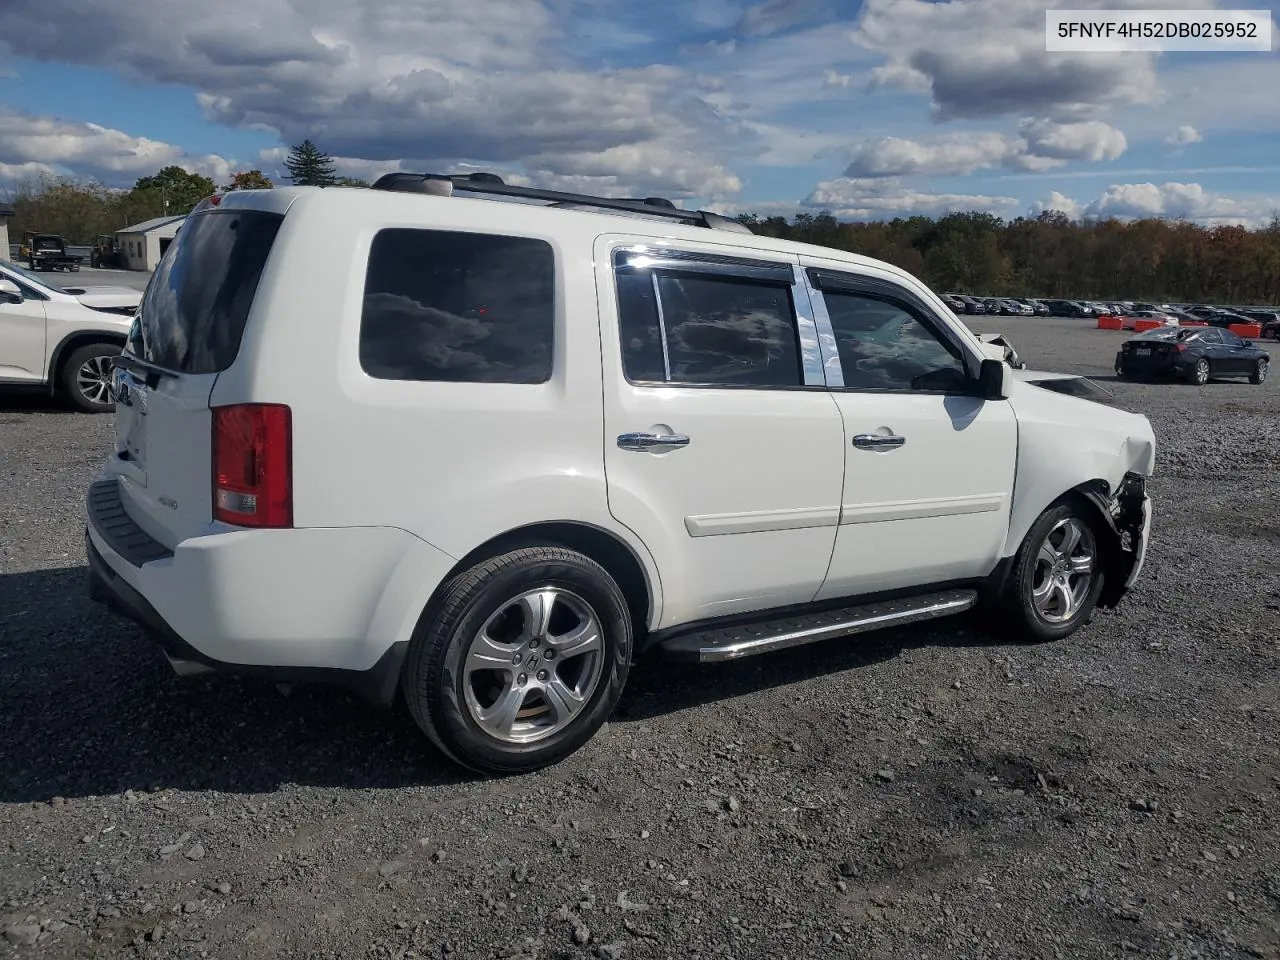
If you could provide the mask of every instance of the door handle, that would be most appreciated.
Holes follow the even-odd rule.
[[[861,449],[878,449],[902,447],[905,443],[905,437],[894,435],[858,434],[853,437],[852,445]]]
[[[690,440],[688,436],[680,434],[657,434],[640,432],[620,434],[617,439],[617,446],[625,450],[644,451],[654,449],[671,449],[689,446]]]

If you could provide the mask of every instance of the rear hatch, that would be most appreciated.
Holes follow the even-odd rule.
[[[258,285],[284,216],[277,212],[213,207],[190,214],[162,259],[138,307],[130,337],[116,372],[116,470],[121,478],[121,496],[126,512],[149,534],[168,548],[207,529],[213,517],[210,395],[219,374],[235,362]]]

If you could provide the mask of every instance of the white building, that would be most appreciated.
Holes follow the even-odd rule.
[[[12,207],[4,203],[0,203],[0,260],[8,261],[11,255],[8,228],[8,221],[12,217],[14,212]]]
[[[125,267],[132,270],[153,271],[184,220],[185,215],[152,219],[115,232],[122,252]]]

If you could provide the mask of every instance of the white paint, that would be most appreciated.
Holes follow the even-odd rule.
[[[1146,419],[1040,389],[1005,371],[1006,400],[828,391],[823,385],[781,390],[632,385],[623,377],[611,252],[619,244],[649,244],[799,264],[810,260],[909,288],[958,338],[973,370],[986,354],[981,343],[926,286],[898,269],[866,258],[765,238],[629,217],[480,200],[367,191],[288,189],[226,195],[223,208],[254,207],[286,213],[233,366],[215,377],[168,377],[148,396],[145,469],[108,461],[103,471],[121,477],[126,510],[150,535],[175,549],[173,559],[133,568],[96,541],[113,568],[154,604],[180,634],[209,657],[233,662],[367,668],[394,642],[407,640],[433,592],[460,558],[497,536],[537,522],[571,522],[609,533],[629,549],[643,568],[651,594],[648,626],[661,629],[713,616],[988,573],[1017,547],[1031,523],[1058,495],[1089,479],[1117,485],[1127,469],[1150,473],[1154,441]],[[430,227],[542,238],[556,250],[559,292],[553,377],[538,385],[397,382],[371,379],[360,368],[357,347],[367,253],[376,230],[386,227]],[[286,403],[293,410],[294,531],[241,531],[210,522],[209,406],[243,402]],[[690,436],[689,446],[658,452],[619,449],[618,434],[669,431]],[[869,451],[852,447],[852,436],[888,427],[908,440],[900,449]],[[121,444],[137,422],[128,411],[117,418]],[[807,297],[799,284],[792,293],[803,316]]]
[[[0,264],[0,278],[15,283],[24,298],[17,304],[0,297],[0,382],[42,385],[57,375],[52,363],[63,343],[73,336],[92,334],[103,340],[123,341],[131,326],[131,317],[99,311],[92,307],[137,307],[142,292],[122,287],[102,286],[82,287],[75,283],[73,274],[63,274],[58,282],[23,270],[8,262]],[[63,286],[83,293],[64,292]]]

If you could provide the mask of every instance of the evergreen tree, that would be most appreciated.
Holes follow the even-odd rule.
[[[307,139],[301,143],[292,146],[289,154],[284,163],[294,185],[319,186],[334,185],[337,181],[334,172],[333,158],[322,152],[311,140]]]

